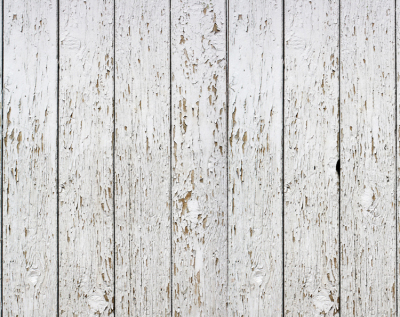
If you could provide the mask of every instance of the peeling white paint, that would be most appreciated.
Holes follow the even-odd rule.
[[[36,1],[4,0],[4,42],[4,67],[3,98],[3,239],[2,306],[4,316],[57,316],[57,282],[59,286],[59,315],[66,316],[311,316],[392,316],[396,315],[396,234],[395,169],[397,141],[395,115],[395,2],[364,0],[340,1],[276,0],[133,0],[40,0]],[[57,245],[57,121],[59,125],[59,245]],[[59,119],[57,115],[57,44],[60,50]],[[335,169],[341,150],[341,180]],[[59,251],[59,280],[57,274],[57,246]]]
[[[245,1],[235,0],[229,2],[229,81],[230,85],[229,98],[229,156],[229,233],[229,316],[282,316],[282,91],[282,40],[283,30],[282,1]]]
[[[116,147],[115,152],[116,194],[116,316],[171,316],[171,289],[170,270],[171,266],[170,213],[170,89],[169,30],[169,0],[156,1],[140,0],[136,1],[125,0],[116,2]]]
[[[227,231],[226,227],[227,209],[227,178],[226,153],[227,149],[226,118],[226,14],[224,1],[173,0],[171,4],[172,94],[172,136],[173,140],[172,159],[173,261],[173,316],[227,316]]]
[[[341,107],[341,257],[341,293],[342,297],[341,316],[396,316],[396,255],[395,154],[396,139],[395,132],[395,48],[394,38],[395,26],[395,1],[353,1],[341,2],[341,63],[340,67]]]
[[[57,98],[57,9],[55,0],[43,0],[36,2],[17,0],[5,0],[4,5],[4,88],[3,173],[3,267],[3,316],[43,316],[43,312],[50,316],[56,316],[57,298],[57,245],[56,156]]]
[[[72,0],[60,0],[60,125],[59,134],[60,194],[60,267],[59,271],[60,305],[60,316],[106,316],[113,315],[114,305],[113,216],[113,78],[114,74],[113,31],[114,1],[110,0],[103,1],[91,0],[86,1]],[[63,39],[72,39],[73,46],[69,40],[64,43]]]
[[[285,314],[294,314],[298,316],[333,316],[339,313],[339,179],[336,170],[336,163],[339,158],[338,138],[339,128],[338,108],[339,88],[338,68],[339,56],[339,29],[336,22],[339,15],[339,4],[337,0],[322,1],[294,0],[285,2],[285,122],[284,131],[285,171],[284,218],[285,240],[284,248],[285,280]]]

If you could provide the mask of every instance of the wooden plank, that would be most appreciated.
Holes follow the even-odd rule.
[[[55,0],[44,0],[33,2],[18,0],[5,0],[4,5],[4,110],[4,145],[3,168],[4,172],[3,215],[3,316],[43,316],[44,311],[47,315],[56,315],[57,309],[57,201],[56,186],[57,172],[56,163],[57,147],[56,143],[57,127],[57,5]]]
[[[226,87],[226,16],[225,1],[215,0],[200,1],[194,0],[173,0],[171,4],[172,86],[172,124],[173,150],[172,161],[173,256],[173,316],[203,315],[208,316],[225,316],[227,312],[227,182]]]
[[[338,115],[339,82],[338,78],[339,46],[339,4],[337,0],[325,1],[291,0],[285,2],[285,65],[284,156],[284,180],[285,184],[284,203],[284,264],[285,314],[303,316],[332,316],[338,313],[339,305],[339,177],[336,171],[336,164],[339,158],[338,145],[339,120]]]
[[[400,255],[400,236],[399,232],[400,228],[399,210],[400,202],[399,204],[400,190],[400,169],[399,171],[400,163],[399,157],[400,149],[400,107],[399,103],[400,99],[399,80],[400,80],[399,72],[400,68],[399,64],[400,58],[400,35],[399,31],[400,8],[400,4],[396,0],[395,15],[396,13],[395,26],[395,50],[396,58],[395,62],[396,64],[395,75],[395,79],[396,101],[395,99],[397,109],[396,110],[397,112],[396,133],[395,137],[396,141],[397,152],[395,153],[396,157],[396,169],[397,167],[396,175],[397,179],[396,180],[397,199],[396,204],[396,220],[397,240],[396,269],[397,267],[396,276],[396,291],[397,311],[400,303],[400,299],[398,294],[399,284],[399,279],[400,265],[399,261]]]
[[[341,100],[341,276],[341,315],[346,316],[394,316],[396,312],[396,244],[395,219],[396,215],[395,204],[395,89],[395,46],[394,41],[395,23],[395,10],[394,1],[345,1],[341,3],[341,76],[340,80]]]
[[[283,30],[282,1],[255,0],[247,2],[235,0],[229,2],[229,149],[229,253],[229,316],[282,316],[282,126],[282,38]]]
[[[4,58],[3,57],[3,34],[4,28],[3,17],[4,13],[3,6],[3,0],[0,3],[0,12],[3,12],[0,15],[0,25],[2,26],[2,30],[0,33],[0,57],[2,61],[0,64],[0,78],[1,84],[0,95],[1,119],[3,123],[3,103],[4,99],[3,92],[4,88],[3,71]],[[1,250],[0,259],[1,264],[3,260],[3,252],[4,247],[3,236],[3,205],[2,205],[1,214],[1,221],[0,219],[1,231],[0,237],[1,239],[0,246]],[[3,191],[4,176],[3,171],[3,159],[1,159],[1,166],[0,170],[1,178],[1,191]],[[0,150],[3,154],[3,137],[4,133],[3,130],[4,124],[2,123],[0,128],[1,134]],[[3,287],[1,287],[0,294],[0,301],[1,309],[3,309]],[[0,277],[0,285],[3,286],[3,268]],[[0,203],[3,204],[3,199],[4,197],[3,192],[1,192]]]
[[[169,316],[171,299],[170,284],[171,255],[170,222],[170,106],[169,1],[121,0],[116,2],[116,161],[115,169],[116,181],[116,314],[123,316]]]
[[[113,67],[113,32],[114,4],[113,0],[97,1],[60,0],[60,170],[60,316],[113,316],[114,288],[113,233]]]

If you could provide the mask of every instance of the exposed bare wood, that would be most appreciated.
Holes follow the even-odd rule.
[[[3,181],[3,276],[3,316],[56,316],[57,307],[57,208],[56,187],[57,171],[56,166],[57,100],[57,11],[56,0],[44,0],[33,2],[18,0],[4,2],[4,71],[3,170],[4,174]]]
[[[246,1],[234,0],[229,2],[229,133],[229,235],[229,316],[282,316],[282,151],[282,40],[283,32],[282,1]]]
[[[173,316],[201,315],[206,316],[227,316],[227,164],[226,105],[226,14],[225,1],[213,0],[204,1],[190,0],[173,0],[171,4],[172,92],[172,126],[173,148],[172,166],[173,254]]]
[[[171,251],[170,228],[170,70],[169,47],[169,1],[121,0],[116,2],[116,145],[115,152],[116,198],[116,314],[123,316],[170,316],[171,291],[170,286]]]
[[[60,160],[60,312],[60,316],[113,316],[114,289],[113,236],[113,79],[113,34],[114,2],[110,0],[96,1],[60,0]]]
[[[394,316],[396,312],[396,248],[395,219],[396,215],[395,204],[395,132],[395,45],[394,41],[395,23],[395,1],[341,1],[341,76],[340,80],[341,90],[341,222],[341,315],[346,316]]]
[[[339,309],[339,177],[335,169],[339,156],[338,134],[339,130],[338,105],[339,93],[338,67],[339,57],[339,4],[337,0],[323,1],[290,0],[285,2],[285,78],[284,177],[285,184],[284,203],[284,222],[285,236],[284,240],[285,286],[285,315],[308,316],[335,316]]]

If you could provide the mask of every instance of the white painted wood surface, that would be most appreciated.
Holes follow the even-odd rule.
[[[56,315],[57,307],[57,193],[56,181],[57,177],[56,158],[57,153],[56,142],[57,114],[57,9],[55,0],[44,0],[36,2],[16,1],[4,1],[4,28],[8,31],[4,32],[4,129],[3,168],[4,172],[3,211],[3,316],[43,316],[43,311],[48,315]]]
[[[396,143],[395,134],[395,17],[395,1],[351,1],[341,2],[341,70],[340,82],[341,94],[341,255],[341,278],[342,316],[394,316],[396,312],[396,257],[395,150]]]
[[[0,221],[1,230],[0,237],[1,238],[0,245],[0,264],[1,262],[0,271],[0,313],[3,312],[3,293],[4,295],[3,288],[3,247],[4,249],[3,236],[3,190],[4,177],[3,170],[3,132],[4,128],[3,121],[3,103],[4,99],[3,94],[4,86],[3,65],[4,67],[3,49],[4,35],[3,37],[4,29],[3,17],[4,13],[3,6],[3,2],[0,2],[0,12],[3,12],[0,15],[0,25],[2,25],[2,29],[0,33],[0,56],[2,61],[0,64],[0,76],[1,76],[0,80],[1,84],[0,95],[1,117],[1,129],[0,127],[1,135],[0,150],[1,155],[0,162],[0,171],[1,177],[0,190],[1,194],[0,201],[1,206],[0,213],[1,218]]]
[[[190,0],[173,0],[171,4],[171,16],[172,80],[171,84],[172,102],[172,136],[173,140],[172,159],[172,169],[173,259],[173,316],[227,316],[227,192],[226,75],[226,14],[225,1],[215,0],[204,1]]]
[[[237,0],[230,1],[229,14],[229,136],[229,197],[229,270],[229,316],[278,316],[282,314],[282,92],[283,85],[282,76],[283,31],[282,14],[282,1],[253,1],[247,2]]]
[[[398,276],[400,265],[399,260],[400,244],[399,229],[399,210],[398,212],[400,189],[399,190],[400,180],[400,175],[399,171],[400,161],[398,155],[400,152],[400,140],[399,135],[400,127],[399,129],[400,122],[399,95],[400,93],[398,89],[399,81],[399,60],[400,62],[399,53],[400,44],[399,40],[400,36],[399,30],[400,8],[400,3],[396,1],[396,5],[395,12],[396,16],[395,25],[395,44],[396,48],[395,52],[396,56],[395,62],[396,62],[395,78],[396,96],[396,104],[397,118],[395,135],[397,151],[395,154],[396,163],[396,192],[397,195],[396,200],[396,222],[397,242],[396,267],[396,296],[397,308],[400,303],[400,299],[398,295],[398,286],[399,281]]]
[[[113,315],[114,291],[113,190],[113,78],[114,74],[113,37],[114,2],[110,0],[102,1],[92,0],[88,1],[60,0],[60,128],[59,133],[60,215],[60,270],[59,275],[60,316],[106,316]]]
[[[339,46],[339,8],[338,1],[325,1],[291,0],[285,2],[285,56],[284,167],[284,227],[285,233],[284,254],[285,272],[284,276],[285,308],[285,315],[310,316],[333,316],[338,312],[339,280],[339,192],[338,188],[339,182],[336,166],[338,158],[338,133],[339,129],[338,110],[339,87],[338,76]]]
[[[116,199],[116,314],[120,316],[170,316],[170,259],[171,255],[170,224],[170,99],[169,6],[168,1],[124,0],[116,2],[116,110],[116,145],[115,149]]]
[[[217,0],[102,0],[42,0],[36,1],[4,0],[2,40],[2,144],[1,159],[2,171],[1,316],[277,316],[397,316],[398,263],[396,226],[398,187],[396,164],[400,147],[396,118],[395,15],[395,1]],[[335,168],[340,153],[340,178]]]

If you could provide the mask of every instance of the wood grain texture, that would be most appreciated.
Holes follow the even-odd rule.
[[[225,1],[217,0],[198,1],[194,0],[173,0],[171,4],[172,64],[172,123],[173,151],[172,163],[173,255],[173,316],[227,316],[227,169],[226,100],[226,15]]]
[[[116,161],[115,169],[116,179],[116,314],[123,316],[169,316],[171,299],[170,283],[171,255],[170,222],[170,88],[169,1],[121,0],[116,2]]]
[[[3,12],[0,15],[0,25],[2,26],[2,30],[0,33],[0,57],[3,62],[0,63],[0,80],[1,84],[0,95],[1,119],[3,123],[3,102],[4,98],[3,93],[4,88],[3,69],[3,64],[4,60],[3,55],[3,38],[4,40],[3,33],[3,17],[4,13],[3,6],[3,0],[0,3],[0,12]],[[2,251],[4,247],[3,236],[3,216],[1,216],[0,224],[1,228],[1,238],[0,247]],[[4,125],[2,123],[0,128],[1,134],[0,150],[3,154],[3,136],[4,134],[3,129]],[[2,311],[4,306],[3,303],[3,287],[1,287],[0,292],[0,308]],[[4,183],[3,165],[0,170],[2,186]],[[3,285],[3,274],[0,274],[0,285]],[[2,192],[0,198],[0,202],[2,205],[4,196]],[[3,260],[3,254],[0,254],[0,264]],[[3,191],[3,187],[1,187],[1,192]],[[0,212],[3,214],[3,208]],[[0,162],[3,164],[3,161]]]
[[[341,315],[346,316],[394,316],[396,312],[396,279],[395,188],[395,62],[394,24],[395,12],[394,1],[362,1],[345,1],[341,3],[341,76],[340,80],[341,90],[341,252]]]
[[[397,161],[396,186],[397,194],[396,215],[397,221],[396,219],[397,227],[396,226],[397,233],[397,256],[396,261],[397,269],[396,290],[396,294],[397,308],[399,307],[400,301],[398,289],[399,289],[399,279],[400,265],[399,261],[400,255],[400,217],[399,208],[400,204],[399,200],[400,196],[400,160],[399,156],[400,150],[400,93],[399,85],[400,75],[400,32],[399,28],[400,10],[400,2],[396,1],[396,6],[395,10],[396,18],[395,30],[396,34],[395,41],[396,39],[395,46],[396,44],[395,51],[396,57],[395,64],[396,62],[395,77],[395,89],[397,94],[396,98],[397,108],[397,123],[396,121],[397,129],[397,134],[395,135],[397,151],[396,159]]]
[[[4,130],[3,138],[4,144],[3,169],[4,173],[3,212],[3,304],[3,316],[30,316],[57,315],[57,212],[56,181],[57,177],[56,160],[57,104],[57,11],[56,0],[42,0],[35,2],[5,0],[4,5]]]
[[[332,316],[338,313],[339,295],[339,233],[338,229],[339,213],[339,176],[336,171],[336,164],[339,157],[338,140],[339,125],[338,112],[339,85],[338,78],[339,36],[338,20],[339,16],[339,1],[299,1],[291,0],[285,2],[285,72],[284,151],[285,155],[284,168],[285,191],[284,196],[284,253],[285,273],[284,277],[285,301],[285,314],[289,316]]]
[[[88,1],[60,0],[60,162],[60,316],[106,316],[113,315],[113,295],[114,274],[113,251],[114,246],[113,235],[113,73],[113,30],[114,4],[112,0],[100,1],[92,0]]]
[[[229,2],[229,137],[229,261],[229,316],[282,316],[282,126],[282,40],[283,30],[282,1],[264,1],[255,0],[247,2],[235,0]]]

